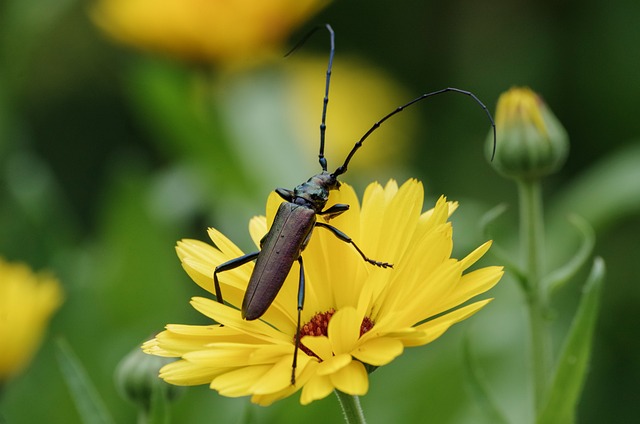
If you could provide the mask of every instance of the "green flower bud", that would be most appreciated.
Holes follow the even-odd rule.
[[[534,92],[528,88],[522,88],[514,87],[501,95],[498,102],[495,120],[497,133],[496,151],[492,164],[498,172],[508,177],[523,179],[537,179],[557,171],[564,164],[569,148],[568,135],[563,127],[541,98]],[[487,143],[487,150],[490,158],[493,148],[493,137],[491,133]]]
[[[138,347],[124,357],[118,365],[115,372],[115,379],[118,390],[124,398],[132,402],[145,411],[149,411],[152,405],[152,399],[155,397],[166,402],[173,400],[183,391],[181,387],[170,385],[158,377],[160,368],[168,363],[173,361],[173,358],[168,358],[150,355],[146,354]]]

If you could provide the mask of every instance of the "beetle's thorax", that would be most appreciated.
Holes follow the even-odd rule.
[[[303,205],[312,209],[318,213],[323,210],[328,198],[330,190],[338,189],[340,184],[336,177],[326,171],[324,171],[319,174],[315,175],[305,182],[297,186],[293,191],[294,195],[293,203]]]

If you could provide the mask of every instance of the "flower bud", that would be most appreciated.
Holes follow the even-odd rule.
[[[183,391],[181,387],[169,385],[158,377],[160,368],[173,360],[172,358],[168,358],[149,355],[145,353],[137,346],[135,349],[124,357],[118,365],[115,372],[115,378],[116,384],[122,396],[126,399],[134,403],[140,408],[146,411],[150,410],[152,404],[152,400],[157,391],[163,391],[161,398],[165,401],[170,401],[174,399]]]
[[[534,92],[528,88],[522,88],[514,87],[501,95],[498,102],[495,120],[496,124],[497,138],[495,154],[492,163],[498,172],[508,177],[524,179],[536,179],[555,172],[563,165],[569,151],[568,135],[563,127],[541,98]],[[487,143],[487,150],[490,156],[493,149],[493,137],[491,133]]]

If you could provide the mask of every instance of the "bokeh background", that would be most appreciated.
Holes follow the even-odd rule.
[[[571,152],[564,169],[544,182],[549,229],[549,268],[567,261],[577,247],[577,232],[565,220],[568,211],[584,216],[597,231],[596,253],[605,259],[608,270],[590,370],[577,416],[580,423],[633,422],[638,412],[640,289],[637,259],[640,248],[640,48],[640,3],[634,0],[439,2],[335,1],[287,36],[276,59],[243,68],[188,62],[118,44],[102,32],[90,17],[94,2],[75,0],[3,0],[0,4],[0,255],[54,272],[63,283],[66,301],[52,322],[48,336],[30,368],[8,384],[0,404],[6,423],[80,421],[55,359],[55,338],[64,338],[79,357],[116,422],[134,422],[137,410],[117,394],[113,372],[121,358],[168,323],[205,323],[204,318],[190,308],[188,298],[203,294],[181,269],[173,248],[180,238],[206,239],[206,226],[216,226],[247,251],[252,249],[246,228],[250,216],[263,213],[266,196],[275,186],[291,188],[317,172],[318,129],[328,51],[328,35],[320,31],[289,59],[281,56],[314,25],[330,22],[335,29],[337,48],[329,108],[326,152],[330,169],[338,166],[353,143],[381,116],[421,93],[449,86],[471,90],[493,110],[499,94],[513,85],[528,85],[543,96],[570,134]],[[430,346],[407,350],[401,358],[371,374],[371,390],[361,401],[369,422],[485,423],[466,388],[461,345],[469,337],[476,362],[488,380],[494,398],[514,424],[532,419],[526,357],[527,331],[523,299],[513,280],[507,277],[490,294],[497,299],[477,316],[457,326]],[[517,202],[515,185],[497,175],[485,158],[484,145],[489,129],[485,114],[467,97],[451,94],[425,101],[395,117],[370,138],[343,179],[360,190],[372,180],[420,178],[431,200],[443,194],[462,203],[453,220],[458,257],[486,238],[477,225],[483,214],[498,204],[507,204],[509,211],[490,227],[491,236],[506,249],[516,246]],[[177,422],[239,422],[243,417],[259,423],[341,422],[338,404],[331,397],[302,408],[296,396],[264,409],[250,404],[247,399],[224,399],[206,387],[190,388],[171,408]],[[574,310],[587,269],[560,293],[554,325],[561,337]]]

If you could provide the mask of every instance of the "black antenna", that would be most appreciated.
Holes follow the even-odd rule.
[[[496,129],[494,121],[487,107],[471,92],[455,88],[448,87],[434,92],[424,94],[403,105],[398,107],[378,121],[366,132],[354,146],[348,155],[344,163],[334,171],[332,175],[336,177],[346,172],[350,161],[356,152],[362,145],[365,140],[388,119],[394,115],[402,111],[406,108],[420,101],[430,97],[449,92],[464,94],[472,98],[475,102],[479,104],[486,113],[491,124],[493,132],[493,142],[492,161],[495,154],[496,146]],[[328,79],[327,81],[327,90],[328,88]]]
[[[326,27],[330,34],[330,42],[331,44],[328,65],[326,73],[325,94],[323,100],[323,105],[320,128],[320,137],[319,162],[323,171],[327,171],[327,162],[324,156],[325,135],[326,129],[326,115],[329,98],[329,90],[332,67],[335,50],[335,35],[332,28],[329,24],[325,24]]]
[[[330,24],[325,24],[325,28],[330,32],[330,51],[328,65],[326,73],[325,95],[324,95],[321,121],[320,128],[320,137],[319,162],[323,171],[327,171],[327,162],[324,156],[324,151],[326,127],[326,115],[329,98],[328,97],[333,60],[335,52],[335,36],[334,31]],[[288,52],[284,55],[287,57],[303,45],[304,45],[309,38],[321,27],[317,26],[311,30]]]

